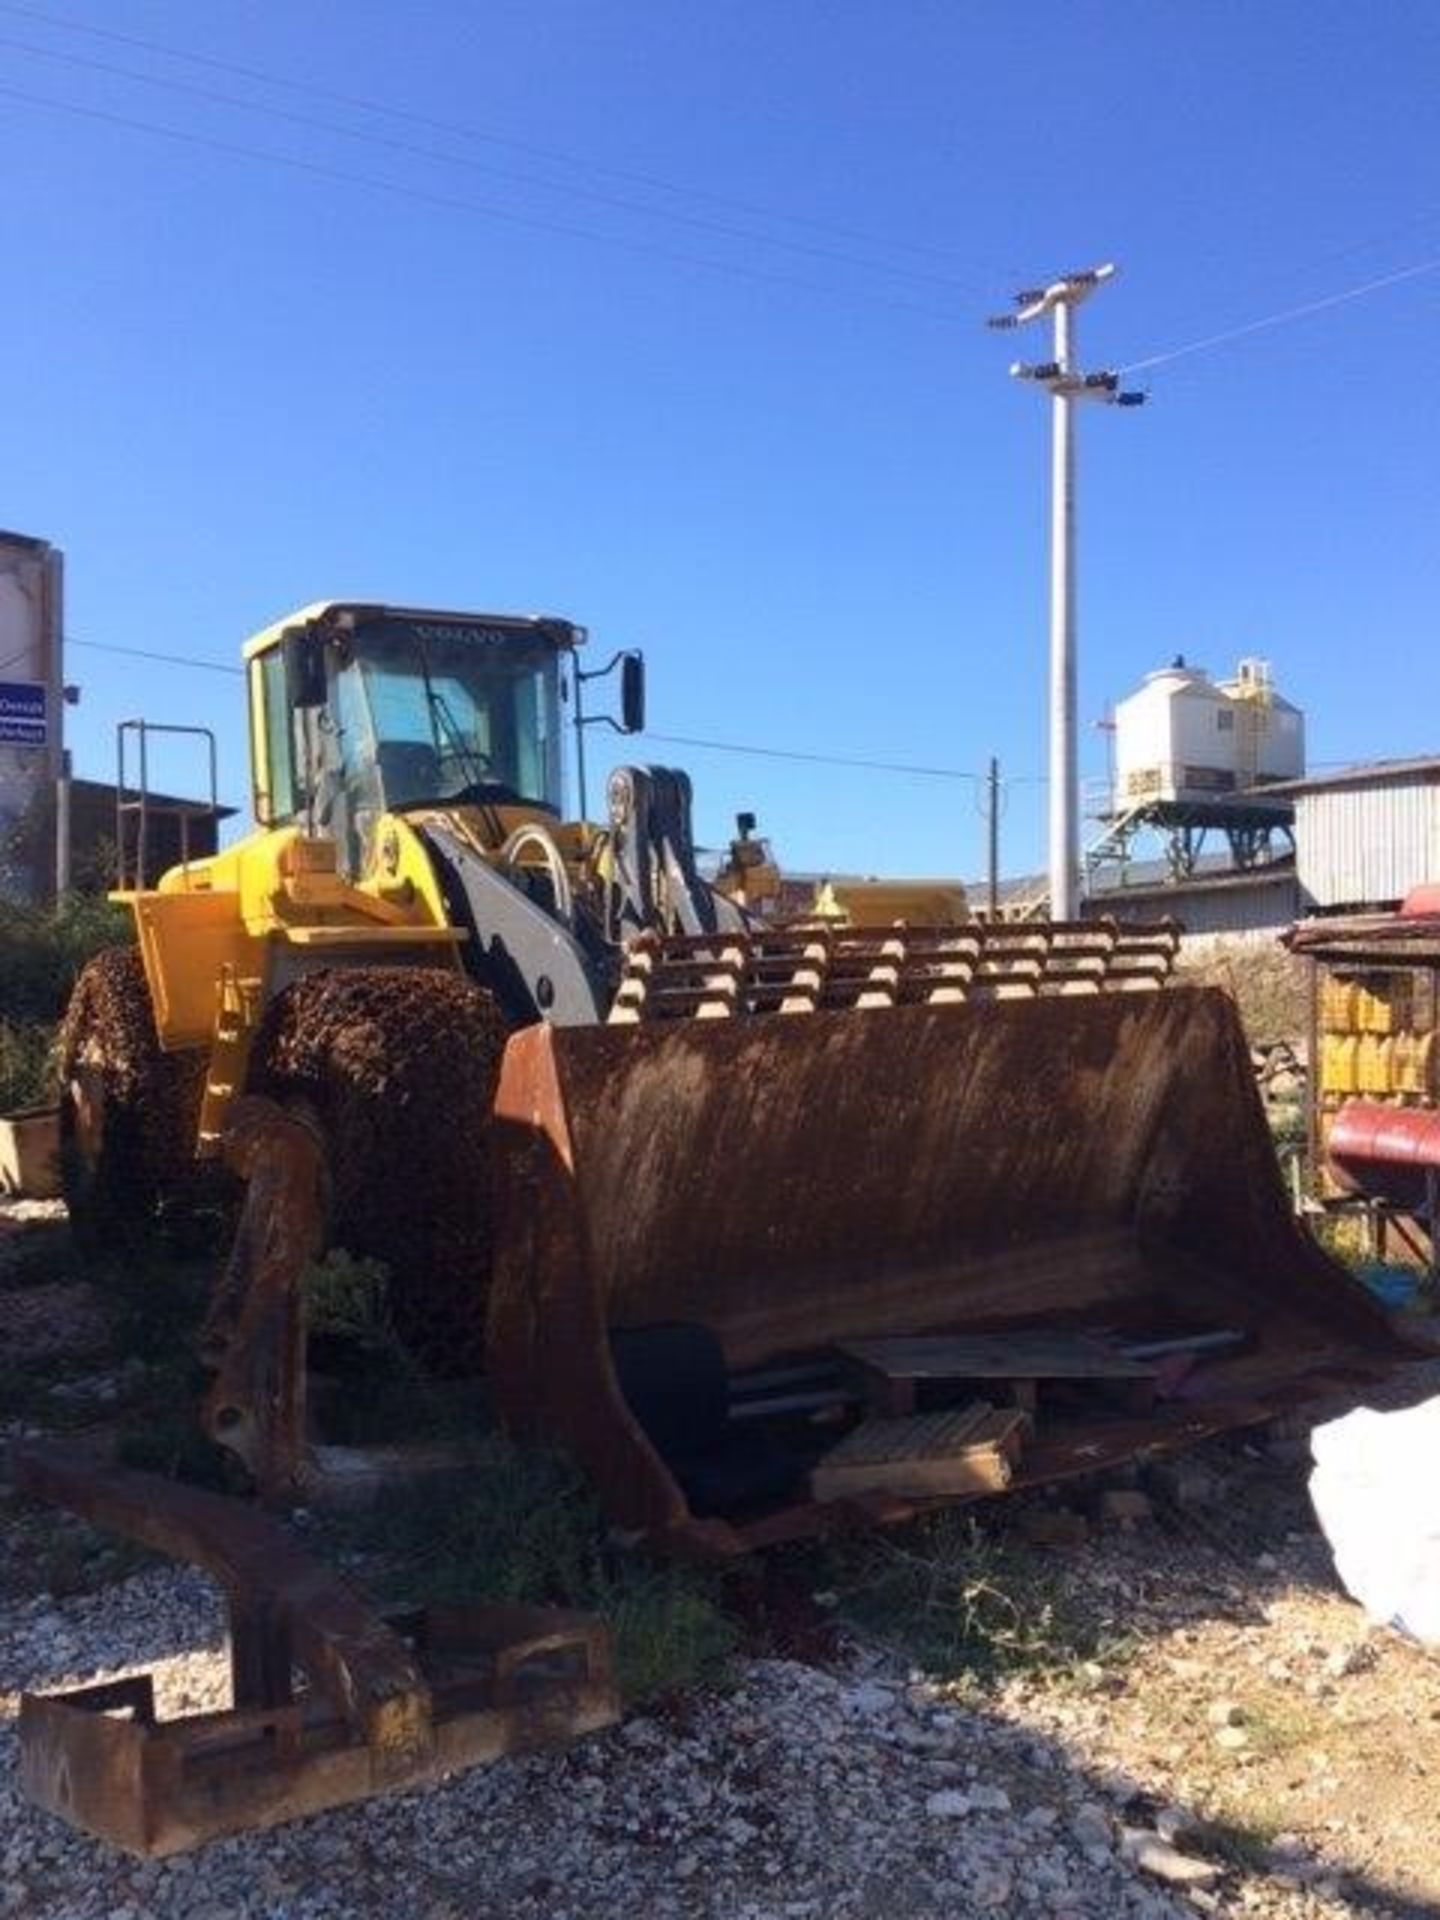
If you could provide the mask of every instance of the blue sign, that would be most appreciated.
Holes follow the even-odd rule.
[[[47,742],[46,688],[40,684],[0,682],[0,744],[43,748]]]

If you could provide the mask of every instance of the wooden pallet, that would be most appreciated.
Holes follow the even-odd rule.
[[[811,1474],[811,1497],[822,1503],[874,1490],[919,1497],[1002,1491],[1009,1485],[1030,1426],[1028,1414],[1017,1408],[996,1409],[988,1402],[978,1400],[965,1407],[928,1414],[867,1419],[824,1455]]]
[[[1048,1380],[1088,1380],[1132,1383],[1132,1387],[1153,1381],[1157,1368],[1131,1358],[1106,1341],[1080,1332],[1039,1329],[976,1335],[923,1335],[854,1340],[842,1343],[837,1351],[854,1367],[867,1398],[880,1411],[896,1415],[913,1412],[918,1383],[994,1380],[1009,1383],[1011,1396],[1019,1404],[1034,1409],[1036,1382]]]

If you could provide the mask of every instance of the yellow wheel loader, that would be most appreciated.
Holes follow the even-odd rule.
[[[80,982],[63,1034],[67,1155],[76,1223],[112,1237],[127,1212],[151,1212],[219,1157],[248,1181],[240,1227],[206,1332],[216,1376],[205,1419],[270,1493],[319,1495],[328,1467],[305,1422],[301,1269],[327,1246],[384,1261],[399,1337],[433,1372],[484,1373],[493,1406],[514,1432],[562,1442],[585,1464],[617,1524],[691,1550],[728,1552],[825,1525],[1078,1471],[1266,1414],[1399,1354],[1383,1314],[1290,1218],[1232,1001],[1216,990],[1169,985],[1176,929],[967,921],[910,925],[903,893],[883,891],[884,926],[831,912],[787,928],[707,885],[696,863],[685,774],[625,766],[610,775],[604,823],[565,818],[561,796],[562,684],[578,695],[580,630],[564,621],[326,601],[269,628],[245,648],[256,829],[234,846],[127,892],[139,953],[104,956]],[[624,667],[624,726],[643,724],[641,663]]]
[[[245,1184],[238,1227],[201,1336],[213,1373],[203,1421],[277,1503],[348,1496],[416,1467],[416,1455],[327,1446],[308,1420],[304,1274],[327,1248],[383,1259],[399,1335],[432,1372],[483,1373],[493,1410],[515,1434],[561,1444],[584,1465],[615,1528],[691,1554],[730,1554],[803,1533],[1099,1469],[1361,1382],[1407,1351],[1372,1301],[1291,1219],[1232,1002],[1217,990],[1169,986],[1174,928],[977,923],[935,889],[840,888],[792,927],[776,919],[779,888],[743,824],[731,898],[698,874],[683,773],[630,766],[610,776],[604,824],[565,819],[560,799],[561,675],[579,695],[578,630],[563,622],[326,602],[264,632],[246,648],[255,830],[233,847],[127,889],[138,949],[102,955],[80,979],[63,1031],[65,1157],[76,1231],[112,1245],[221,1165]],[[383,1619],[261,1510],[50,1446],[16,1448],[16,1484],[211,1571],[230,1602],[231,1706],[164,1720],[148,1673],[21,1701],[21,1781],[32,1800],[134,1852],[157,1854],[570,1739],[617,1716],[603,1625],[532,1607],[428,1608]],[[639,726],[644,690],[633,656],[625,668],[625,723]]]

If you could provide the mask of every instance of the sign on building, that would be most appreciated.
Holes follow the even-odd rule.
[[[25,682],[0,682],[0,745],[44,748],[48,741],[46,689],[43,685]]]

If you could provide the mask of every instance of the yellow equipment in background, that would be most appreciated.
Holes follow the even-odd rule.
[[[816,924],[860,928],[911,927],[958,927],[971,919],[965,889],[958,881],[852,878],[806,882],[783,875],[768,840],[755,838],[756,816],[751,811],[737,814],[737,832],[715,877],[715,888],[767,924],[797,926]]]

